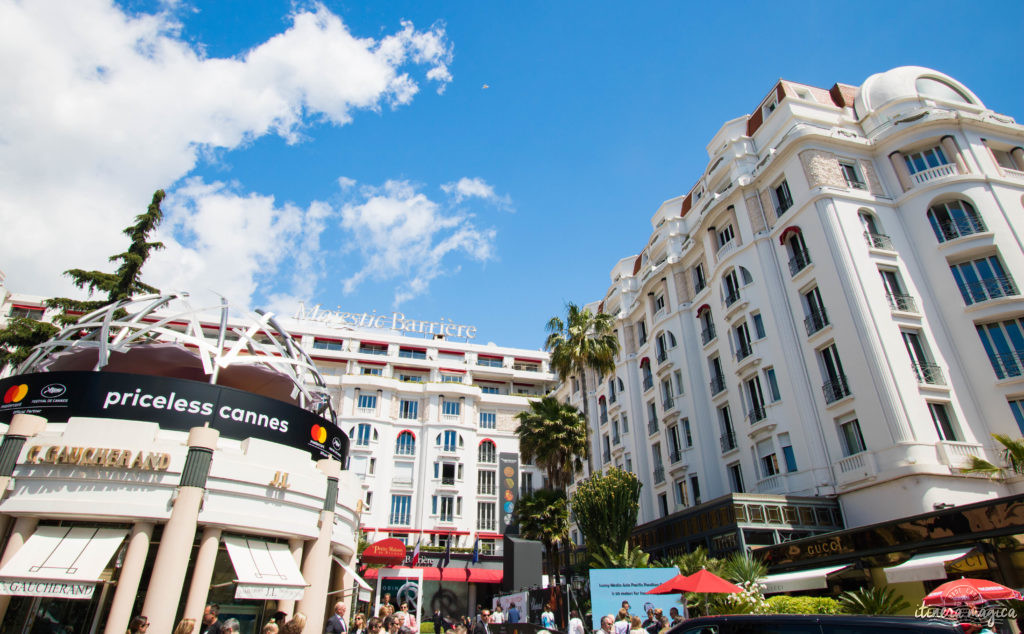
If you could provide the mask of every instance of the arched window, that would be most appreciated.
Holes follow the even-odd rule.
[[[643,385],[643,390],[646,391],[653,387],[653,379],[651,371],[649,358],[645,357],[640,363],[640,367],[642,375]]]
[[[496,446],[493,441],[484,439],[480,444],[478,450],[478,462],[483,463],[496,463]]]
[[[455,451],[464,447],[464,440],[462,436],[455,431],[451,430],[447,430],[436,435],[436,445],[445,451]]]
[[[354,440],[355,444],[361,446],[366,446],[370,444],[371,434],[376,441],[377,435],[376,431],[370,425],[366,423],[361,423],[349,430],[349,437]]]
[[[410,431],[406,430],[401,432],[398,436],[396,442],[396,447],[395,451],[396,455],[415,455],[415,435]]]
[[[710,307],[706,303],[697,310],[697,315],[701,328],[701,335],[702,345],[706,345],[717,337]]]
[[[890,237],[882,232],[880,225],[875,215],[867,210],[861,209],[858,214],[864,233],[865,239],[870,247],[875,248],[892,250],[893,246]]]
[[[920,96],[950,102],[971,104],[972,102],[970,98],[960,90],[954,86],[940,79],[922,76],[917,78],[915,84],[917,91]]]
[[[986,228],[980,216],[971,204],[966,201],[957,199],[931,205],[927,213],[929,221],[937,238],[940,243],[973,234],[986,231]]]
[[[606,398],[603,395],[599,397],[598,401],[600,413],[600,420],[601,424],[606,424],[608,420],[608,411]]]
[[[791,276],[795,275],[809,265],[811,261],[802,233],[799,227],[795,226],[790,226],[785,229],[780,236],[780,243],[786,247],[789,257],[789,265]]]

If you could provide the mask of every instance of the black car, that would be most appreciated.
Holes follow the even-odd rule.
[[[859,634],[863,633],[878,634],[912,634],[917,632],[962,634],[963,630],[954,621],[898,616],[833,615],[780,615],[737,615],[704,617],[688,620],[671,629],[667,634]]]

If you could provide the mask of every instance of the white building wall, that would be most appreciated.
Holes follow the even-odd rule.
[[[935,504],[964,503],[1011,493],[1010,486],[961,472],[971,454],[998,460],[992,433],[1021,434],[1007,401],[1024,395],[1022,377],[997,378],[975,325],[1024,317],[1024,299],[1017,287],[966,306],[949,265],[998,253],[1007,275],[1024,280],[1024,226],[1021,222],[1024,164],[998,165],[990,147],[1009,151],[1024,144],[1024,130],[1007,117],[986,111],[975,95],[954,80],[929,70],[901,68],[870,78],[861,88],[835,87],[846,98],[857,89],[856,103],[837,105],[827,91],[781,81],[786,97],[777,103],[748,137],[748,117],[728,122],[708,145],[709,167],[687,196],[666,201],[652,217],[653,235],[639,255],[621,260],[612,271],[612,287],[593,307],[615,315],[622,348],[616,376],[627,388],[609,408],[608,423],[600,420],[600,407],[592,408],[591,425],[596,439],[612,433],[624,413],[631,427],[607,458],[596,452],[598,468],[624,464],[627,453],[642,482],[640,524],[694,504],[691,478],[697,476],[702,502],[727,494],[731,487],[730,466],[740,467],[745,492],[838,496],[850,527],[933,510]],[[987,229],[940,243],[927,216],[930,206],[956,198],[971,202]],[[949,165],[902,181],[889,155],[943,147]],[[918,77],[935,77],[975,101],[968,105],[919,96],[914,85]],[[831,345],[838,351],[848,393],[826,399],[827,373],[821,352]],[[915,305],[904,311],[892,308],[879,270],[894,271]],[[791,272],[792,249],[781,240],[798,227],[811,262]],[[808,330],[806,293],[817,287],[828,321]],[[693,443],[673,456],[670,426],[689,422]],[[750,284],[739,275],[738,301],[726,303],[725,278],[740,266],[749,274]],[[745,381],[757,376],[766,401],[753,417]],[[902,333],[914,333],[925,349],[925,365],[914,366]],[[950,415],[953,435],[942,439],[929,406],[940,405]],[[841,424],[858,421],[866,450],[848,446]],[[724,448],[720,409],[729,407],[736,448]],[[785,178],[793,204],[778,217],[774,189]],[[718,356],[726,390],[712,390],[708,359]],[[745,323],[751,335],[750,355],[738,357],[736,328]],[[656,337],[662,331],[672,332],[677,344],[658,362]],[[860,212],[873,216],[881,243],[869,244]],[[789,438],[798,469],[788,472],[781,442]],[[780,473],[769,474],[759,449],[774,452]],[[703,262],[706,289],[694,290],[693,266]],[[648,433],[647,403],[656,403],[658,430]],[[704,342],[702,312],[708,310],[716,336]],[[773,368],[781,398],[773,402],[765,373]],[[674,397],[668,408],[659,384],[672,376]],[[720,249],[717,234],[731,224],[734,238]],[[847,182],[840,162],[851,164],[861,183]],[[643,359],[649,359],[653,387],[644,390]],[[596,400],[610,398],[607,377],[595,391]],[[688,499],[677,502],[674,487],[684,480]],[[647,326],[648,342],[635,341],[641,320]],[[660,447],[664,473],[656,472],[655,446]],[[764,338],[755,334],[755,314],[764,322]],[[682,373],[683,395],[673,379],[676,369]],[[654,308],[662,294],[666,308]]]

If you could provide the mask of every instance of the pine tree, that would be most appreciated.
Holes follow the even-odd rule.
[[[141,282],[141,269],[153,251],[165,248],[162,242],[147,242],[148,235],[161,223],[163,216],[160,205],[165,196],[164,190],[156,190],[146,212],[137,216],[133,225],[126,228],[123,232],[132,241],[127,251],[110,257],[111,262],[121,262],[115,273],[71,269],[64,272],[79,289],[87,289],[90,298],[95,294],[106,294],[104,299],[79,300],[68,298],[52,298],[44,302],[48,308],[57,309],[61,312],[53,318],[55,322],[62,325],[73,325],[80,316],[141,293],[156,293],[160,290]],[[18,365],[28,357],[33,347],[53,337],[60,330],[52,324],[27,318],[12,318],[4,329],[0,329],[0,368]]]

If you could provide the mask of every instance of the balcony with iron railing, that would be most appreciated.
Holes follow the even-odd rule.
[[[724,299],[725,306],[728,307],[740,300],[741,296],[739,290],[729,290]]]
[[[918,309],[915,298],[911,295],[900,293],[887,293],[887,299],[890,306],[891,310],[896,311],[917,313]]]
[[[649,436],[657,433],[658,429],[658,421],[656,417],[651,417],[648,422],[648,430]]]
[[[923,184],[938,179],[956,175],[958,171],[955,164],[943,164],[920,171],[911,175],[916,184]]]
[[[682,457],[682,453],[679,449],[669,451],[669,460],[671,464],[675,464],[681,461]]]
[[[912,363],[912,366],[919,383],[934,385],[946,385],[942,369],[938,365],[931,363]]]
[[[665,468],[661,465],[657,465],[653,470],[654,481],[656,485],[665,481]]]
[[[600,424],[602,425],[607,424],[608,420],[608,415],[607,411],[602,411],[600,414]]]
[[[821,330],[826,326],[830,324],[827,314],[824,308],[820,308],[811,311],[804,319],[805,327],[808,336],[809,336]]]
[[[809,254],[806,250],[800,250],[795,252],[789,260],[789,268],[792,276],[795,276],[799,272],[808,266],[811,262]]]
[[[709,384],[710,386],[711,394],[714,395],[718,394],[726,389],[725,380],[722,375],[718,375],[712,377]]]
[[[750,356],[753,352],[752,345],[748,342],[741,342],[738,346],[735,356],[737,362],[742,360]]]
[[[1003,379],[1013,377],[1018,377],[1024,375],[1024,351],[1014,351],[1012,352],[990,354],[989,359],[998,378]]]
[[[737,448],[736,437],[734,431],[730,429],[721,435],[720,439],[722,454],[733,450]]]
[[[953,218],[945,221],[937,222],[940,236],[940,242],[944,242],[987,231],[987,229],[980,217],[970,215],[965,217]]]
[[[694,284],[694,294],[699,293],[707,287],[707,282],[703,279],[697,279]]]
[[[650,374],[646,374],[643,379],[642,388],[645,392],[649,390],[653,387],[653,378]]]
[[[621,442],[621,438],[619,434],[615,432],[612,436],[612,444],[615,445],[619,445]]]
[[[965,281],[960,284],[960,290],[965,300],[968,305],[999,298],[1018,295],[1019,292],[1012,277],[1007,275],[981,279],[974,281]]]
[[[886,234],[874,233],[865,231],[864,234],[865,239],[870,247],[872,248],[888,250],[894,250],[893,244],[890,237]]]
[[[659,364],[664,363],[667,359],[667,353],[663,350],[659,350],[656,354],[656,359]]]
[[[611,457],[610,452],[608,449],[604,449],[602,453],[602,457],[603,463],[608,463],[611,461]]]
[[[675,404],[674,398],[670,396],[665,396],[662,401],[663,409],[664,411],[668,411],[674,408]]]
[[[702,329],[701,334],[702,345],[706,345],[710,342],[715,339],[717,335],[715,329],[713,325],[708,325],[706,328]]]
[[[851,394],[845,375],[840,375],[823,384],[822,389],[826,403],[831,404]]]
[[[762,406],[754,406],[747,414],[750,424],[754,424],[763,420],[767,417],[766,409]]]

